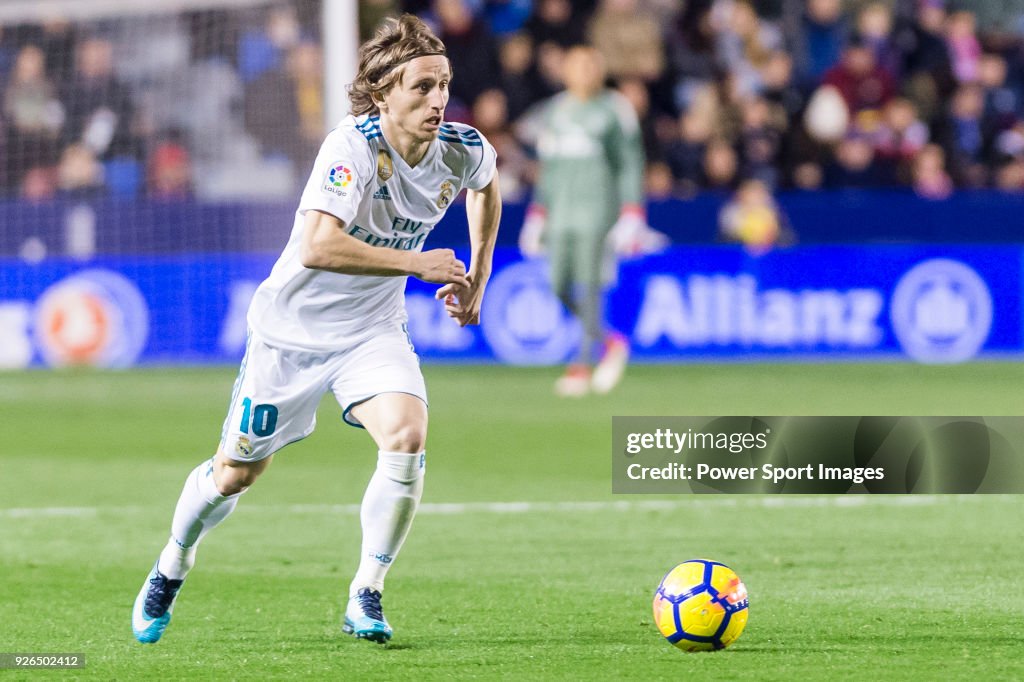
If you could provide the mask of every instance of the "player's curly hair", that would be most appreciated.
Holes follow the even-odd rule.
[[[404,71],[401,67],[414,58],[431,55],[446,55],[444,44],[420,18],[410,14],[403,14],[400,18],[387,18],[377,31],[375,37],[362,45],[359,51],[359,64],[357,78],[348,89],[352,115],[375,114],[379,111],[374,95],[385,95],[395,83],[399,82]]]

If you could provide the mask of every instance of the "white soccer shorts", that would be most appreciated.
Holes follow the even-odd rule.
[[[342,419],[351,426],[363,427],[350,413],[353,407],[382,393],[394,392],[412,394],[427,403],[425,386],[418,359],[404,324],[386,325],[362,342],[347,349],[333,352],[292,350],[270,346],[251,332],[234,387],[219,446],[226,456],[238,461],[259,461],[287,445],[307,437],[315,429],[317,408],[325,392],[332,391],[342,409]]]

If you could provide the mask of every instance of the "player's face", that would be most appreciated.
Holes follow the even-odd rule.
[[[448,58],[438,55],[414,58],[407,65],[400,81],[394,85],[385,97],[381,113],[382,117],[389,117],[396,126],[415,139],[428,140],[437,136],[449,97],[448,87],[451,76]]]
[[[603,85],[605,74],[603,65],[598,54],[590,48],[574,48],[567,54],[563,68],[563,79],[567,89],[584,96],[590,96],[600,90]]]

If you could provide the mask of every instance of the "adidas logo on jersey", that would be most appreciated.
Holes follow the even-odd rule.
[[[383,185],[374,193],[372,198],[381,200],[390,201],[392,200],[391,196],[388,189],[387,185]]]

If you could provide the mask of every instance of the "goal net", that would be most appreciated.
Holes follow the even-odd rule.
[[[252,290],[288,238],[299,193],[330,121],[340,119],[338,88],[347,80],[325,77],[325,37],[334,42],[326,51],[336,65],[353,61],[335,56],[339,41],[355,52],[355,0],[4,0],[0,12],[0,367],[79,363],[118,367],[141,362],[220,361],[236,359],[245,341],[244,309]],[[337,7],[351,13],[324,29]]]
[[[285,219],[325,132],[321,16],[321,0],[230,0],[134,2],[37,2],[0,4],[0,80],[4,84],[0,222],[4,227],[0,253],[32,260],[61,255],[87,257],[96,254],[275,250],[291,221]]]

